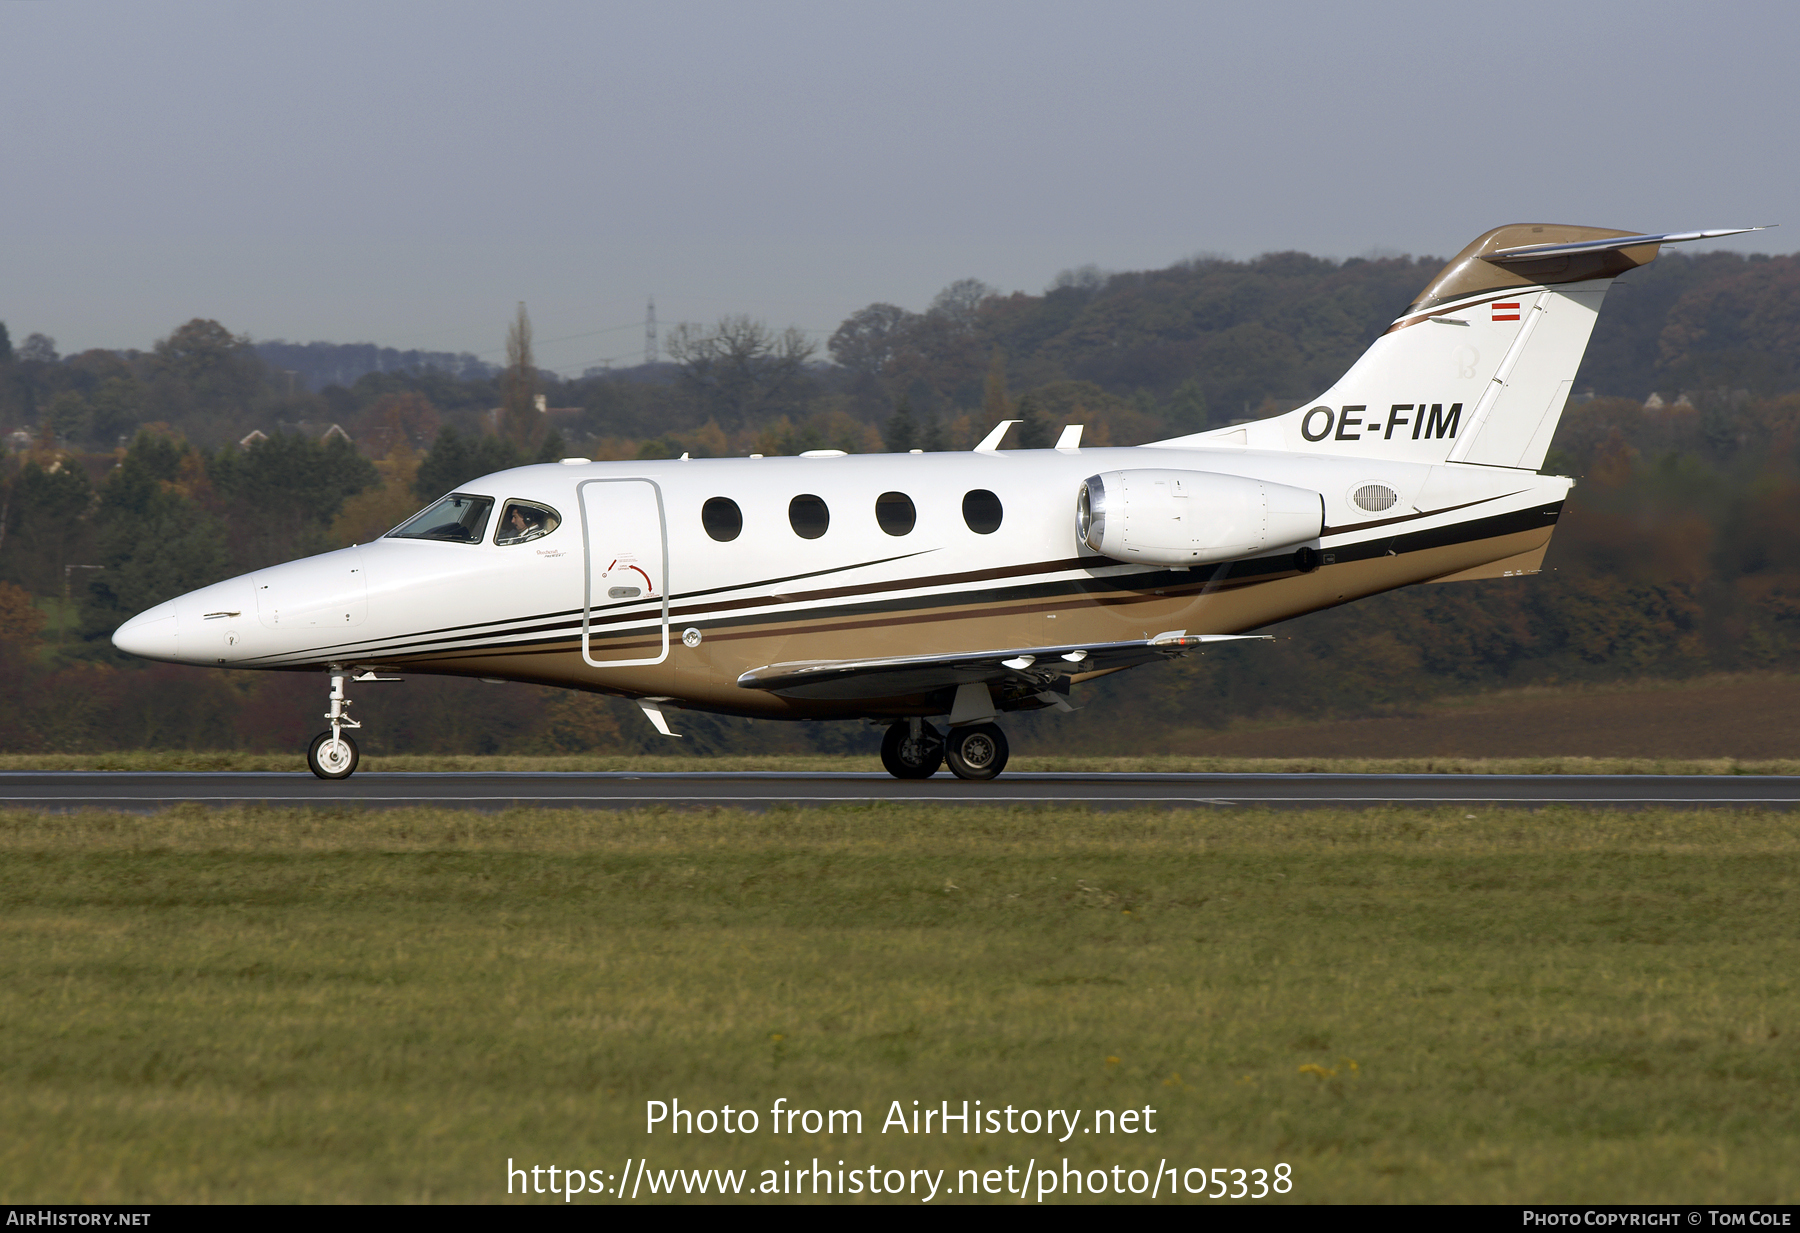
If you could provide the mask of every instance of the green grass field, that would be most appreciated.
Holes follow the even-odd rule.
[[[162,814],[1,814],[0,1171],[6,1202],[506,1201],[506,1162],[618,1173],[630,1157],[659,1168],[780,1169],[785,1161],[903,1170],[1040,1168],[1292,1168],[1291,1201],[1796,1202],[1800,1195],[1800,816],[1746,811],[1419,810],[1107,812],[897,807],[731,812],[173,810]],[[906,1135],[880,1128],[892,1100],[990,1108],[1155,1109],[1156,1134]],[[645,1101],[676,1098],[686,1107],[760,1110],[759,1134],[645,1135]],[[863,1133],[769,1134],[769,1108],[781,1097],[789,1107],[862,1110]]]

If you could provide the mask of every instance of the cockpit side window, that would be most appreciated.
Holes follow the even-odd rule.
[[[505,505],[495,536],[495,544],[502,546],[518,544],[541,538],[553,531],[560,525],[560,515],[548,506],[516,500],[509,500]]]
[[[480,543],[484,536],[486,525],[494,503],[492,498],[465,494],[450,494],[388,533],[388,538],[409,538],[461,543]]]

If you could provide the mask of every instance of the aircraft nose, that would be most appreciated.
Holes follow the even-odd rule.
[[[149,610],[127,621],[116,630],[112,639],[115,646],[123,652],[145,658],[161,660],[177,660],[177,642],[178,620],[173,603],[165,603]]]

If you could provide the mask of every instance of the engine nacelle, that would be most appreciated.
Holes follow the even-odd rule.
[[[1089,478],[1081,485],[1077,507],[1077,534],[1090,548],[1116,560],[1185,565],[1225,561],[1301,544],[1319,537],[1324,525],[1324,501],[1319,492],[1228,474],[1166,469],[1135,469],[1106,472]]]

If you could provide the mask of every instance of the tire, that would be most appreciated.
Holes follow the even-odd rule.
[[[967,780],[989,780],[999,775],[1007,763],[1009,752],[1007,741],[999,727],[991,722],[964,726],[951,730],[944,757],[953,772],[960,778]]]
[[[922,725],[922,739],[916,744],[910,740],[910,725],[906,720],[890,725],[883,739],[881,753],[883,765],[891,775],[901,779],[928,779],[939,770],[944,760],[944,742],[935,728],[929,724]]]
[[[320,778],[330,780],[340,780],[348,778],[355,770],[359,760],[359,750],[353,739],[346,734],[334,742],[332,734],[328,731],[316,737],[308,748],[307,758],[309,769]]]

